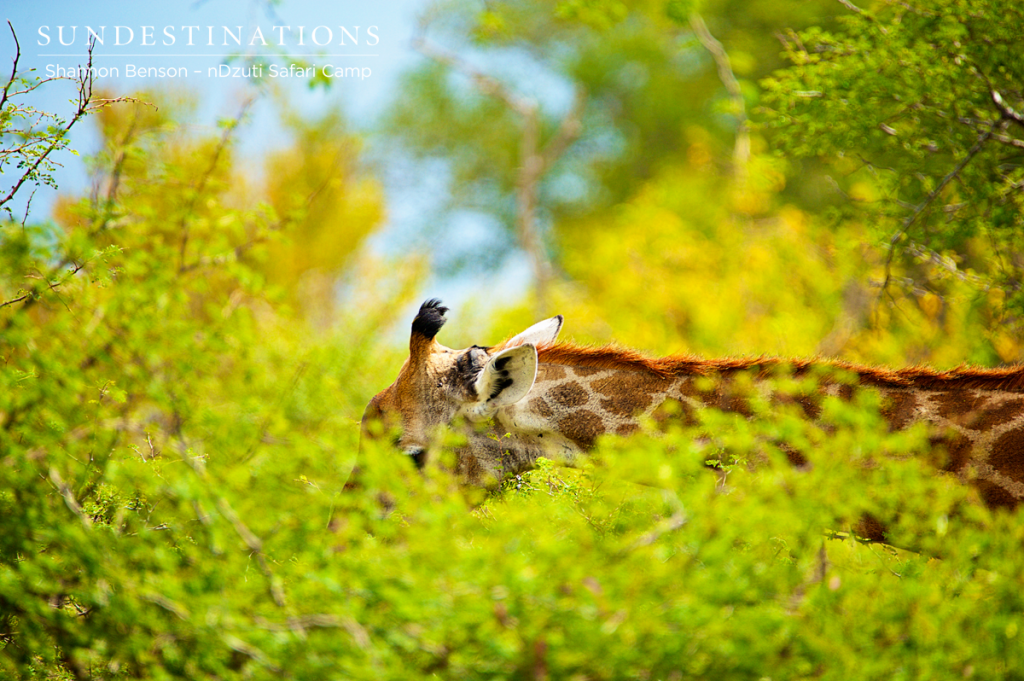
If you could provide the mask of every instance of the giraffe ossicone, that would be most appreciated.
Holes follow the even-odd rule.
[[[564,320],[560,315],[540,322],[500,344],[451,350],[436,341],[447,311],[436,299],[423,303],[412,325],[409,356],[394,383],[372,398],[362,418],[365,437],[394,429],[398,446],[422,465],[440,430],[466,420],[466,443],[456,448],[457,471],[472,483],[486,483],[529,469],[540,456],[571,464],[604,434],[629,435],[668,402],[678,403],[677,418],[693,421],[697,410],[713,407],[750,416],[748,398],[737,387],[739,374],[749,374],[758,385],[782,368],[798,378],[820,369],[846,372],[858,384],[881,392],[883,403],[882,414],[894,431],[922,421],[930,424],[931,446],[945,457],[942,469],[974,484],[988,506],[1015,507],[1024,497],[1024,366],[989,369],[962,367],[945,372],[919,367],[893,369],[866,367],[836,361],[766,358],[732,358],[706,359],[693,356],[649,357],[630,350],[608,346],[595,348],[556,342]],[[855,388],[823,372],[817,394],[850,398]],[[820,406],[812,396],[771,395],[779,402],[796,402],[810,420],[818,418]]]

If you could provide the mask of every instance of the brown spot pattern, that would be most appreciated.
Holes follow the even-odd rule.
[[[724,411],[737,413],[745,417],[749,418],[753,416],[753,412],[750,407],[745,395],[735,392],[728,392],[722,395],[722,399],[719,407]]]
[[[886,525],[881,521],[870,514],[864,514],[854,528],[854,533],[858,536],[873,542],[884,542],[886,539]]]
[[[968,393],[953,391],[943,391],[933,395],[932,399],[938,408],[938,415],[943,418],[960,421],[954,417],[971,413],[983,408],[987,398],[977,399]]]
[[[981,479],[976,479],[974,483],[986,505],[992,508],[1014,508],[1018,501],[1009,491],[992,481]]]
[[[716,408],[726,412],[733,412],[749,418],[753,415],[747,400],[747,395],[731,381],[722,378],[711,390],[699,390],[698,395],[705,405],[711,408]]]
[[[642,411],[653,402],[653,397],[641,394],[633,395],[624,394],[619,396],[600,400],[600,406],[612,416],[625,417],[631,417]]]
[[[813,396],[803,395],[797,397],[796,400],[803,411],[806,417],[812,420],[817,420],[821,413],[820,400]]]
[[[909,392],[895,391],[886,395],[881,411],[882,416],[888,421],[892,429],[897,430],[903,429],[915,420],[915,408],[917,404],[917,397]]]
[[[697,392],[693,379],[685,379],[678,382],[676,386],[676,391],[680,396],[687,397],[697,397]]]
[[[605,428],[601,418],[596,414],[587,410],[579,410],[561,419],[558,424],[559,431],[576,444],[584,448],[592,447],[597,437],[605,433]]]
[[[818,397],[810,395],[791,394],[785,393],[775,393],[774,398],[777,403],[784,405],[796,404],[800,407],[805,417],[811,420],[815,420],[820,416],[821,410]]]
[[[745,382],[735,380],[734,372],[747,370],[756,374],[755,380],[771,376],[780,365],[797,377],[817,367],[840,369],[852,373],[860,386],[870,386],[883,392],[882,413],[894,431],[905,428],[923,418],[935,421],[931,440],[932,463],[943,470],[964,475],[975,459],[997,474],[972,481],[990,506],[1015,506],[1019,501],[1001,476],[1024,483],[1024,426],[998,436],[990,446],[980,450],[973,432],[986,433],[996,428],[1005,428],[1024,415],[1024,367],[996,370],[964,368],[938,372],[921,366],[896,370],[858,366],[839,362],[785,361],[773,358],[704,360],[697,357],[650,359],[633,352],[612,348],[585,348],[563,345],[542,349],[542,357],[565,366],[542,365],[542,379],[556,381],[575,376],[580,379],[550,390],[547,401],[533,399],[530,408],[543,417],[564,408],[558,426],[565,436],[584,448],[592,446],[597,436],[607,431],[626,436],[639,428],[630,419],[652,408],[655,422],[695,422],[695,399],[709,407],[752,416]],[[797,405],[809,420],[820,419],[822,393],[832,394],[849,403],[859,387],[823,374],[820,394],[775,394],[775,403]],[[882,525],[875,520],[859,530],[870,538],[882,538]],[[592,393],[598,398],[601,409],[596,413],[583,409]],[[782,445],[794,465],[807,465],[800,453],[790,451]],[[684,400],[665,399],[667,395]],[[1003,391],[1002,396],[988,391]]]
[[[696,417],[695,411],[688,403],[673,399],[666,399],[657,406],[652,412],[651,417],[655,423],[660,424],[678,421],[684,425],[691,426],[698,425],[699,421]]]
[[[933,449],[946,454],[948,459],[940,461],[934,461],[935,465],[948,472],[959,472],[965,468],[971,459],[972,447],[972,442],[968,436],[951,429],[949,433],[929,439]]]
[[[601,400],[601,406],[612,415],[624,417],[631,417],[651,406],[658,397],[664,394],[672,381],[641,371],[618,372],[613,376],[597,380],[592,385],[594,390],[608,399]]]
[[[1024,481],[1024,465],[1022,465],[1022,454],[1024,454],[1024,427],[1008,431],[998,438],[993,445],[987,463],[1004,475],[1018,481]]]
[[[1001,425],[1009,422],[1024,413],[1024,400],[1018,399],[1009,399],[992,408],[980,411],[970,423],[965,423],[966,427],[984,432]]]
[[[851,402],[855,392],[854,386],[846,383],[838,385],[837,395],[843,402]]]
[[[887,388],[913,388],[923,390],[999,390],[1019,393],[1024,392],[1024,365],[994,369],[962,367],[947,371],[939,371],[924,367],[911,367],[896,369],[863,366],[846,362],[802,359],[786,359],[770,357],[706,359],[691,355],[672,356],[654,359],[634,351],[611,346],[587,347],[564,343],[539,346],[538,352],[542,362],[572,366],[579,376],[583,370],[631,369],[640,370],[667,377],[706,376],[732,371],[752,369],[763,373],[781,365],[797,376],[808,369],[825,371],[834,370],[855,374],[861,384]],[[840,390],[841,397],[849,398],[847,391]]]
[[[549,391],[548,395],[558,404],[565,407],[576,407],[584,404],[588,401],[589,397],[587,390],[578,382],[571,382],[556,387]]]
[[[937,407],[937,413],[939,417],[948,418],[954,415],[963,413],[965,409],[963,402],[963,397],[954,392],[950,391],[937,393],[932,396],[932,401]]]
[[[544,418],[549,418],[553,416],[553,410],[544,398],[539,396],[536,396],[531,399],[528,406],[530,411]]]
[[[785,455],[789,463],[795,467],[800,468],[809,468],[809,463],[805,456],[800,452],[782,443],[780,447]]]
[[[624,393],[635,393],[639,392],[650,394],[664,392],[672,382],[668,379],[662,378],[646,372],[634,371],[618,372],[611,376],[594,381],[592,388],[599,393],[610,397]]]

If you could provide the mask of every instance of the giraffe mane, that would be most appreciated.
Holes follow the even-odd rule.
[[[861,365],[834,359],[791,359],[768,356],[750,357],[730,357],[706,359],[696,355],[676,355],[660,358],[653,358],[631,349],[613,345],[597,346],[586,346],[569,343],[558,343],[538,346],[539,361],[543,363],[601,369],[619,369],[649,372],[663,378],[691,375],[703,376],[750,370],[762,375],[770,374],[780,367],[788,367],[797,377],[815,368],[832,369],[857,375],[861,383],[878,387],[913,388],[936,390],[953,390],[976,389],[1024,392],[1024,365],[996,368],[982,368],[963,365],[944,371],[922,366],[894,369]]]

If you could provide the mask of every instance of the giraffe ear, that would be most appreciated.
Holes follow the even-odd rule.
[[[491,357],[474,383],[478,400],[472,409],[474,415],[486,417],[491,415],[497,408],[515,403],[524,398],[533,386],[537,372],[538,359],[535,345],[527,344],[502,350]]]
[[[535,324],[502,344],[501,347],[510,348],[527,344],[532,344],[536,346],[550,344],[556,340],[564,321],[562,315],[556,316]]]

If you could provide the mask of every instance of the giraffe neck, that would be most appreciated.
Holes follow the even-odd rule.
[[[929,422],[932,446],[948,455],[942,469],[954,473],[963,481],[973,483],[989,506],[1014,507],[1024,499],[1024,394],[1018,391],[976,387],[958,390],[899,388],[881,388],[886,403],[882,411],[893,429],[900,429],[920,421]]]
[[[599,437],[606,434],[627,435],[639,430],[640,422],[668,399],[685,400],[692,399],[691,376],[669,377],[633,367],[597,367],[541,363],[533,389],[524,400],[499,411],[489,439],[501,449],[502,465],[494,474],[517,472],[530,468],[537,457],[542,456],[570,464],[575,462],[579,454],[591,448]],[[477,450],[482,443],[478,441],[472,444]]]
[[[578,449],[590,449],[599,436],[607,434],[627,435],[637,431],[640,421],[666,400],[684,398],[691,377],[662,377],[646,371],[626,368],[605,368],[540,364],[537,382],[522,408],[522,412],[540,416],[543,424],[560,434]]]
[[[540,455],[571,464],[603,434],[626,435],[632,433],[668,399],[681,403],[683,416],[707,406],[750,415],[745,397],[730,392],[727,373],[740,368],[758,372],[780,363],[774,360],[721,360],[706,363],[690,358],[651,360],[618,351],[575,350],[582,361],[556,347],[542,354],[535,385],[524,400],[499,411],[486,443],[472,442],[473,452],[485,452],[477,464],[494,476],[529,469]],[[988,505],[1014,507],[1024,498],[1024,369],[990,370],[964,370],[942,373],[917,368],[897,372],[838,365],[857,374],[861,384],[877,388],[883,395],[883,414],[892,429],[901,429],[920,421],[929,423],[933,449],[940,453],[941,468],[975,485]],[[849,398],[854,390],[851,386],[825,382],[820,392]],[[796,399],[810,420],[818,416],[817,400]],[[698,379],[706,374],[720,377],[712,390],[698,390]],[[788,363],[797,373],[812,366],[811,362]]]

